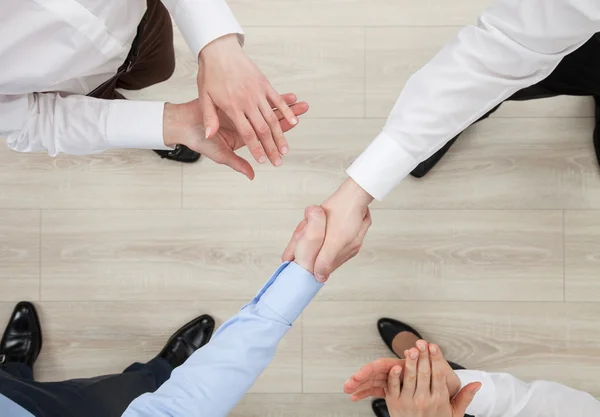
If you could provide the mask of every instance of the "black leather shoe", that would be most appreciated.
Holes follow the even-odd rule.
[[[390,416],[386,403],[384,399],[377,399],[372,402],[372,409],[376,416],[379,417],[390,417]]]
[[[599,164],[600,164],[600,96],[594,96],[595,104],[595,126],[593,134],[593,140],[596,157]]]
[[[400,332],[410,332],[420,339],[424,339],[419,332],[410,326],[399,321],[389,318],[380,318],[377,323],[377,328],[382,339],[389,349],[396,355],[392,347],[392,341]],[[448,360],[449,365],[455,370],[460,370],[465,368]]]
[[[19,302],[14,309],[0,344],[0,364],[12,362],[23,363],[33,368],[35,362],[38,357],[42,347],[42,335],[40,322],[37,313],[33,304],[28,302]]]
[[[179,162],[186,163],[193,163],[199,160],[201,155],[197,152],[192,150],[184,145],[178,145],[172,150],[155,150],[153,151],[163,158]]]
[[[185,325],[172,336],[158,356],[164,359],[174,368],[181,365],[197,350],[206,344],[210,339],[215,327],[215,322],[213,318],[207,315],[203,315]]]

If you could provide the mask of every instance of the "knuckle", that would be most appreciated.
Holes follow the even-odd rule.
[[[262,125],[258,128],[257,133],[262,137],[269,137],[270,135],[271,130],[269,126],[265,124],[266,125]]]
[[[264,149],[260,146],[258,145],[256,146],[252,146],[250,150],[252,155],[258,156],[262,155],[262,150]]]
[[[245,141],[251,141],[255,138],[253,130],[250,128],[243,128],[245,129],[241,132],[240,133]]]

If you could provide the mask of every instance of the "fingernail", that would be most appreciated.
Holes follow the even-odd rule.
[[[411,351],[410,354],[410,358],[414,360],[416,360],[418,357],[418,353],[413,351]]]
[[[315,275],[317,280],[321,282],[325,280],[325,276],[321,274],[316,273],[318,274]]]
[[[275,161],[275,166],[279,167],[282,163],[282,160],[279,158],[278,157]]]
[[[434,355],[437,353],[437,349],[435,345],[430,345],[429,349],[431,354],[435,354]]]
[[[425,352],[426,348],[425,344],[424,342],[421,342],[417,343],[417,345],[418,349],[422,352]]]
[[[397,376],[400,375],[400,370],[396,369],[398,370],[395,370],[394,374]]]
[[[295,117],[291,119],[291,121],[292,125],[296,125],[298,123],[298,119]]]
[[[207,128],[205,132],[205,138],[207,139],[211,136],[212,130],[211,132],[211,128]]]
[[[482,387],[482,385],[478,386],[473,392],[473,394],[476,394]]]
[[[266,162],[266,158],[265,156],[261,156],[260,158],[259,156],[259,162],[260,164],[264,164]]]
[[[281,149],[281,153],[284,155],[286,155],[289,151],[289,150],[288,146],[283,146]]]

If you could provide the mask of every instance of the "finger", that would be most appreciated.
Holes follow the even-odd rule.
[[[238,172],[246,176],[248,179],[253,180],[255,176],[255,173],[252,167],[247,160],[239,156],[232,151],[231,154],[227,155],[224,159],[219,161],[219,163],[226,165]]]
[[[384,387],[373,387],[353,394],[350,396],[351,400],[355,402],[370,397],[376,397],[383,398],[386,396]]]
[[[298,123],[298,119],[290,109],[288,105],[284,99],[271,87],[270,87],[268,91],[267,97],[274,106],[276,108],[281,112],[286,120],[293,126]]]
[[[336,259],[345,247],[346,243],[334,235],[326,234],[325,241],[315,263],[315,276],[319,282],[325,282],[329,277],[335,268]]]
[[[303,231],[307,224],[307,219],[303,219],[298,225],[294,231],[291,239],[283,253],[282,258],[282,262],[290,262],[294,260],[294,255],[297,242],[300,235]]]
[[[326,216],[324,210],[319,206],[310,206],[305,211],[305,217],[307,221],[307,225],[297,241],[294,257],[296,263],[313,274],[314,268],[314,263],[324,242],[326,223]]]
[[[286,104],[291,105],[297,102],[297,96],[293,93],[286,93],[279,96],[284,100]],[[277,106],[267,97],[267,101],[269,102],[270,107],[274,110],[276,110]]]
[[[220,127],[217,107],[215,106],[210,97],[206,92],[203,96],[203,104],[202,102],[204,117],[203,115],[203,120],[205,131],[205,138],[209,138],[216,134]]]
[[[381,374],[377,375],[370,379],[361,383],[351,380],[347,381],[344,385],[344,392],[347,394],[351,394],[368,388],[375,387],[383,387],[387,386],[387,382],[389,373],[387,374]]]
[[[419,357],[417,367],[417,371],[418,375],[417,380],[416,395],[419,395],[423,397],[429,397],[431,394],[431,367],[428,343],[424,340],[420,340],[416,342],[419,353]]]
[[[369,209],[367,209],[367,212],[359,230],[357,237],[353,241],[351,245],[355,250],[354,256],[356,255],[362,246],[366,235],[369,229],[372,224],[371,214]]]
[[[264,164],[267,159],[262,144],[258,139],[252,126],[243,113],[240,113],[235,117],[234,122],[235,127],[238,133],[242,138],[250,152],[257,162]]]
[[[452,406],[455,411],[454,415],[465,415],[468,407],[473,400],[476,394],[483,385],[479,382],[473,382],[464,387],[456,396],[451,402]]]
[[[255,109],[246,115],[250,121],[267,156],[271,163],[275,166],[280,166],[282,162],[279,151],[274,141],[270,127],[259,109]]]
[[[265,120],[268,124],[271,130],[272,136],[279,153],[282,155],[286,155],[289,151],[289,147],[282,130],[279,120],[269,105],[265,100],[260,106],[261,113]]]
[[[308,111],[309,107],[308,103],[302,102],[291,105],[291,108],[294,113],[299,116],[306,113]],[[275,113],[279,120],[279,123],[283,132],[287,132],[298,125],[291,125],[288,121],[284,119],[280,112],[276,111]]]
[[[431,360],[431,390],[432,394],[438,394],[442,398],[449,397],[448,390],[446,383],[445,370],[445,361],[441,352],[438,346],[434,344],[429,344],[429,352]]]
[[[402,366],[395,366],[390,372],[388,378],[387,392],[393,399],[397,399],[400,397],[401,389],[401,378]]]
[[[406,359],[404,368],[403,385],[401,397],[406,399],[407,401],[412,399],[415,393],[417,378],[417,365],[418,361],[419,353],[418,349],[414,348],[404,352]]]
[[[354,391],[361,384],[378,375],[383,375],[383,378],[387,379],[387,376],[392,368],[397,365],[403,366],[405,360],[393,358],[382,358],[365,365],[350,378],[346,381],[345,386]]]

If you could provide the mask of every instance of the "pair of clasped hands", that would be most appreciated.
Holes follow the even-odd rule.
[[[245,54],[236,34],[224,36],[208,44],[200,53],[198,58],[199,68],[197,78],[198,98],[183,104],[166,103],[163,118],[163,135],[166,146],[185,145],[217,163],[226,165],[252,180],[256,174],[249,162],[234,152],[246,145],[252,156],[261,164],[267,161],[278,167],[283,163],[283,157],[291,150],[283,134],[299,124],[298,117],[308,112],[308,103],[298,101],[294,94],[279,95],[259,69]],[[327,215],[326,236],[315,264],[315,277],[324,283],[335,269],[358,253],[371,222],[368,206],[374,199],[350,178],[321,206]],[[298,235],[307,222],[301,221],[282,257],[284,261],[292,261]]]
[[[415,346],[403,352],[406,359],[396,359],[390,358],[380,359],[366,365],[353,375],[344,385],[344,392],[351,395],[352,401],[358,401],[368,397],[381,397],[385,399],[391,417],[463,417],[467,408],[481,387],[481,383],[475,381],[461,389],[461,381],[444,358],[439,346],[428,343],[424,340],[418,340]],[[294,234],[293,244],[294,248],[293,255],[296,263],[310,272],[314,273],[321,249],[326,240],[327,220],[325,210],[317,205],[305,209],[305,218]],[[342,258],[351,259],[354,249],[350,247],[339,253]]]

